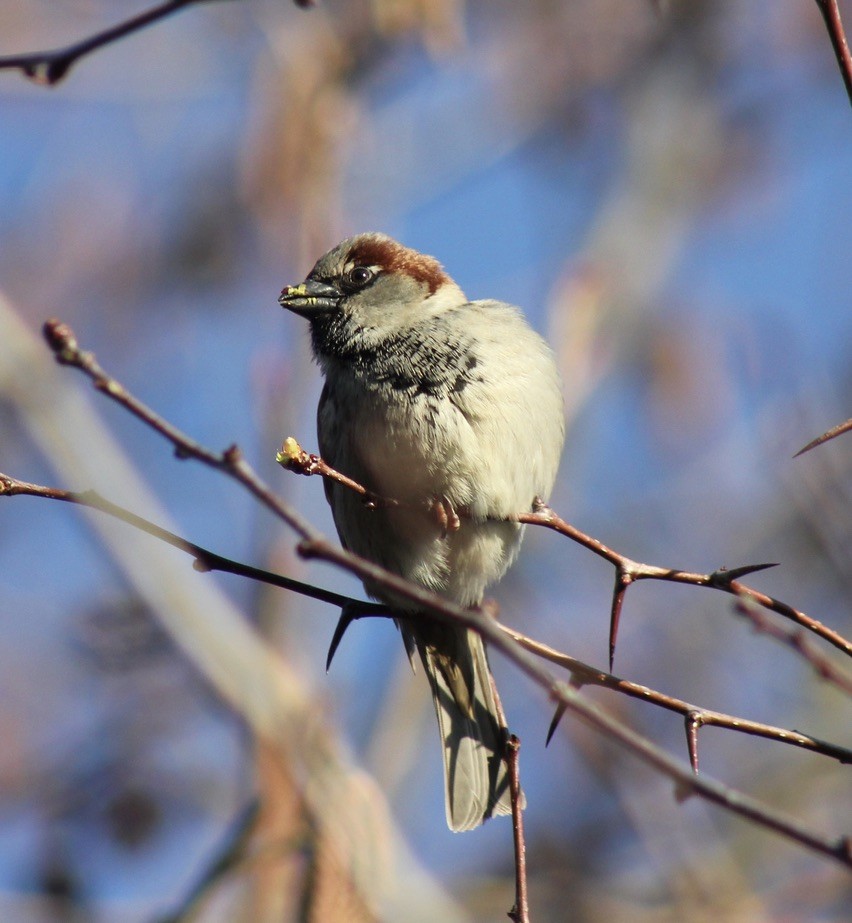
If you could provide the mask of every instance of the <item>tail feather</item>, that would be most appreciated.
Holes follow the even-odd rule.
[[[474,828],[495,814],[507,814],[512,811],[507,767],[503,756],[507,732],[501,719],[483,642],[475,632],[437,624],[406,629],[416,642],[432,691],[442,741],[445,784],[445,801],[448,826],[456,832]]]

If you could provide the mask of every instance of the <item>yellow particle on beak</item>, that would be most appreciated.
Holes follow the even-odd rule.
[[[307,289],[304,282],[296,286],[288,286],[286,291],[287,297],[300,296],[307,296]]]

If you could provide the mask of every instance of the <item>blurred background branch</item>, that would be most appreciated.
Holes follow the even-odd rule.
[[[55,50],[0,57],[0,70],[9,69],[19,70],[25,76],[38,84],[53,85],[62,80],[80,59],[107,45],[112,44],[140,30],[156,23],[188,7],[213,0],[166,0],[166,1],[120,23],[73,44]]]

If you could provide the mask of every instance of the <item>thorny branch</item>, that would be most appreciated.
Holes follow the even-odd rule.
[[[395,617],[386,607],[323,589],[271,572],[228,559],[181,537],[105,499],[94,490],[76,492],[25,482],[0,472],[0,496],[24,495],[67,502],[98,510],[164,541],[193,557],[195,569],[204,572],[216,571],[234,574],[288,590],[339,607],[343,612],[330,644],[327,665],[331,662],[344,632],[351,622],[366,617]],[[852,750],[797,731],[776,727],[707,709],[613,675],[548,646],[496,621],[499,628],[529,651],[568,670],[574,686],[591,685],[601,686],[682,715],[695,727],[714,726],[795,746],[835,759],[842,763],[852,763]],[[694,771],[698,769],[697,732],[688,750]],[[559,709],[548,734],[548,742],[565,710]],[[831,668],[823,663],[817,670],[823,676]],[[845,676],[837,683],[845,688],[849,681]],[[765,630],[762,625],[756,625],[757,630]]]
[[[610,644],[610,669],[612,665],[620,614],[627,588],[642,579],[680,583],[723,591],[777,613],[819,636],[846,654],[852,657],[852,642],[803,612],[740,582],[739,578],[774,566],[770,564],[746,565],[732,569],[722,568],[707,574],[695,573],[636,562],[568,523],[543,503],[537,502],[532,512],[517,515],[513,520],[526,524],[537,525],[553,530],[586,548],[613,565],[617,571],[611,613]],[[369,505],[398,506],[397,500],[377,496],[366,488],[338,472],[317,456],[305,452],[291,436],[285,443],[286,451],[279,453],[278,460],[286,468],[304,474],[318,474],[349,486],[370,500]],[[458,510],[459,516],[467,516],[466,510]]]
[[[845,764],[852,764],[852,750],[793,730],[787,730],[708,709],[608,673],[532,639],[510,628],[504,627],[505,631],[526,649],[551,662],[560,665],[569,671],[574,686],[593,685],[604,687],[682,715],[687,727],[687,738],[690,760],[694,770],[698,770],[697,730],[703,726],[716,726],[748,735],[762,737],[795,746],[831,757]],[[564,712],[564,708],[558,708],[548,733],[549,742]]]
[[[719,590],[733,595],[739,599],[753,602],[794,622],[819,636],[848,656],[852,656],[852,642],[812,617],[741,582],[738,578],[775,566],[771,564],[745,565],[734,569],[720,568],[714,572],[703,574],[645,564],[634,561],[612,549],[568,523],[547,507],[541,505],[535,511],[517,517],[518,521],[550,528],[580,544],[611,563],[616,569],[616,582],[613,598],[610,637],[610,666],[614,653],[617,629],[623,600],[628,587],[639,580],[654,580],[678,583]]]
[[[218,454],[186,436],[142,403],[100,367],[93,355],[80,349],[72,329],[56,320],[45,323],[44,334],[58,361],[82,370],[98,388],[172,443],[179,458],[193,458],[222,471],[240,483],[300,536],[297,549],[303,557],[320,559],[373,582],[414,603],[420,611],[475,631],[547,692],[550,698],[675,782],[677,796],[697,795],[852,869],[852,842],[848,836],[829,837],[816,833],[793,818],[710,778],[696,775],[688,765],[681,763],[602,709],[587,701],[571,684],[560,681],[541,665],[541,661],[507,634],[483,607],[464,609],[365,560],[332,543],[268,487],[245,460],[235,445]]]

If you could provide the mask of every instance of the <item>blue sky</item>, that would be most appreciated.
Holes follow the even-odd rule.
[[[573,420],[557,495],[560,508],[582,527],[639,558],[701,569],[794,555],[803,541],[777,524],[795,516],[796,479],[820,477],[819,461],[789,459],[803,443],[849,415],[852,264],[848,261],[852,116],[824,36],[781,12],[737,10],[723,67],[694,92],[718,143],[695,190],[691,163],[667,176],[677,223],[670,239],[657,227],[614,222],[632,239],[614,239],[625,263],[595,265],[610,286],[630,292],[634,266],[655,264],[664,240],[671,250],[648,304],[609,308],[595,344],[602,373]],[[308,362],[304,329],[275,305],[281,285],[302,278],[311,260],[280,242],[305,240],[297,206],[270,205],[268,216],[246,187],[275,62],[271,36],[303,13],[248,4],[210,12],[193,11],[81,64],[63,85],[48,91],[0,74],[0,285],[34,330],[46,316],[60,314],[128,386],[172,420],[216,448],[237,440],[269,479],[327,531],[333,529],[317,482],[289,482],[273,463],[277,435],[296,434],[310,449],[319,372]],[[485,60],[497,30],[471,23],[471,55],[434,61],[411,43],[386,56],[369,80],[352,86],[358,117],[344,143],[329,234],[378,228],[438,257],[471,297],[497,297],[519,304],[542,333],[558,330],[559,284],[595,258],[606,213],[634,193],[629,170],[637,154],[637,110],[646,77],[585,83],[533,123],[510,119],[497,82],[470,63]],[[40,746],[58,778],[69,747],[82,760],[104,761],[96,743],[120,713],[71,652],[82,612],[123,595],[120,576],[69,510],[22,499],[0,509],[6,694],[22,724],[36,720],[21,662],[54,677],[42,690],[49,719],[23,748]],[[92,857],[78,866],[93,899],[129,899],[125,919],[140,919],[153,894],[176,893],[192,869],[176,869],[180,855],[200,857],[249,789],[236,722],[208,707],[194,680],[175,680],[188,705],[180,729],[183,765],[201,767],[226,806],[213,815],[175,794],[169,822],[150,849],[130,856],[110,842],[98,817],[62,821]],[[778,660],[804,685],[806,670],[765,643],[743,641],[753,673],[735,696],[724,678],[739,663],[741,630],[717,600],[715,631],[701,617],[708,600],[697,601],[692,634],[679,626],[694,599],[676,595],[677,604],[636,603],[619,664],[637,675],[676,683],[734,710],[754,707],[781,724],[770,703],[781,685]],[[269,523],[241,493],[208,472],[177,463],[157,438],[102,401],[98,407],[190,539],[239,558],[263,551]],[[535,535],[520,566],[497,593],[512,616],[532,597],[536,611],[516,618],[597,663],[605,662],[608,575],[580,553]],[[328,692],[330,708],[361,750],[403,649],[388,624],[358,625],[349,633],[329,679],[321,672],[334,615],[307,603],[296,614],[306,672]],[[562,834],[610,808],[588,765],[564,743],[543,754],[540,741],[550,717],[537,694],[497,664],[527,740],[526,785],[569,805],[555,816],[551,799],[530,800],[531,827]],[[424,861],[446,875],[505,861],[506,831],[495,822],[468,840],[446,834],[436,748],[411,785],[426,797],[395,802],[403,825]],[[0,881],[15,888],[35,873],[21,858],[50,836],[26,800],[7,804],[0,836]],[[849,630],[830,565],[804,575],[794,566],[765,580],[768,588]],[[1,469],[33,481],[51,476],[11,413],[5,412]],[[355,581],[324,568],[308,572],[329,587],[357,594]],[[694,668],[690,647],[726,664],[717,673]],[[228,578],[221,585],[244,607],[252,605],[252,590]],[[767,19],[796,39],[774,44],[761,28]],[[678,99],[662,84],[660,107]],[[2,50],[16,50],[16,35],[7,33]],[[587,798],[571,804],[572,785]]]

